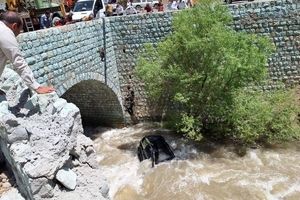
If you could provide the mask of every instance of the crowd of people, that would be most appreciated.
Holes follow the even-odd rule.
[[[138,6],[133,6],[133,0],[128,0],[126,6],[124,6],[117,1],[113,0],[114,4],[109,3],[105,5],[105,16],[123,15],[140,13],[142,12],[149,13],[157,11],[158,12],[162,12],[166,10],[179,10],[187,8],[193,6],[190,4],[191,0],[171,0],[165,5],[162,0],[159,0],[159,2],[154,4],[147,3],[144,7]],[[63,16],[58,12],[51,13],[50,10],[46,10],[44,14],[42,14],[39,18],[34,14],[30,15],[34,26],[34,30],[50,28],[51,27],[61,26],[69,24],[74,23],[74,19],[73,21],[71,11],[68,15]],[[94,17],[90,16],[80,20],[87,21],[93,19]],[[96,14],[95,18],[97,18]]]
[[[72,18],[71,14],[64,16],[66,17],[61,16],[58,12],[51,14],[49,10],[48,10],[42,15],[41,16],[39,22],[40,29],[44,29],[52,27],[66,25],[72,23]]]
[[[181,0],[177,1],[178,0],[172,0],[174,1],[169,1],[168,6],[167,4],[167,9],[170,10],[180,10],[185,9],[192,6],[191,1],[186,2],[185,0]]]
[[[112,3],[108,3],[105,10],[106,16],[120,15],[127,14],[136,14],[142,12],[150,13],[155,11],[160,12],[162,12],[166,10],[181,10],[192,6],[191,0],[169,0],[168,4],[164,4],[162,0],[159,0],[159,2],[154,4],[147,3],[144,8],[138,5],[139,6],[134,7],[133,2],[133,0],[128,0],[126,5],[125,8],[119,3],[118,2]],[[116,5],[115,10],[113,5]]]
[[[192,0],[169,0],[168,4],[164,4],[162,0],[159,0],[159,2],[154,4],[155,5],[148,3],[144,6],[146,7],[136,6],[136,8],[133,4],[133,0],[128,0],[126,6],[124,6],[117,1],[113,0],[114,3],[107,3],[105,6],[105,16],[110,17],[108,16],[120,15],[135,14],[143,12],[149,13],[157,11],[158,12],[162,12],[166,10],[179,10],[187,8],[192,6],[190,2]],[[48,9],[45,13],[38,18],[31,15],[35,30],[42,29],[70,24],[75,22],[72,19],[72,15],[70,12],[67,16],[63,16],[58,12],[51,13]],[[90,16],[85,18],[81,19],[83,21],[87,21],[95,18]],[[97,18],[97,15],[94,17]]]

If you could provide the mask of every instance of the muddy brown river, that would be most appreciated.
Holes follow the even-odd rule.
[[[98,153],[97,161],[103,170],[110,185],[110,191],[109,195],[112,200],[249,200],[300,200],[300,142],[265,149],[249,149],[244,157],[240,157],[233,151],[231,147],[226,147],[210,143],[198,144],[171,133],[168,130],[158,129],[148,124],[139,124],[134,126],[121,129],[91,128],[86,128],[86,133],[94,140],[97,153]],[[174,160],[159,164],[151,169],[151,162],[147,160],[140,163],[137,157],[136,150],[140,140],[144,136],[150,134],[159,134],[163,136],[173,149],[176,156]]]

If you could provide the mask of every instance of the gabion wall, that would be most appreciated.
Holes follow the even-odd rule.
[[[59,95],[63,94],[69,89],[82,80],[90,80],[97,76],[99,81],[105,83],[113,90],[123,107],[128,104],[127,100],[128,94],[133,91],[134,95],[134,114],[137,119],[144,119],[150,116],[143,86],[134,74],[137,58],[145,43],[157,44],[172,32],[172,17],[176,12],[146,14],[112,17],[55,28],[24,34],[19,38],[22,49],[40,84],[48,82],[54,85],[58,90]],[[269,0],[228,5],[234,19],[232,26],[235,30],[269,36],[276,46],[276,51],[268,60],[268,65],[270,80],[267,90],[279,87],[279,80],[289,85],[299,84],[300,76],[299,64],[300,60],[300,0]],[[104,47],[106,57],[104,62],[100,60],[98,50]]]
[[[294,85],[299,84],[300,78],[300,70],[299,66],[300,60],[300,0],[279,0],[277,1],[265,1],[252,3],[231,5],[230,7],[234,20],[233,27],[238,31],[244,31],[249,33],[253,33],[270,37],[275,45],[276,47],[276,52],[269,58],[268,63],[269,73],[271,81],[267,88],[272,89],[278,87],[278,81],[282,81],[288,85]]]

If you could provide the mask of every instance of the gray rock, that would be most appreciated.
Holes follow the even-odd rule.
[[[77,176],[72,170],[68,169],[62,169],[58,171],[56,175],[56,179],[61,183],[67,188],[71,190],[74,190],[76,186],[76,182]]]
[[[22,164],[26,163],[27,162],[31,159],[32,154],[31,147],[29,144],[22,142],[17,142],[12,144],[11,144],[10,148],[10,152],[15,155],[14,158],[15,162]]]
[[[41,191],[42,187],[43,187],[48,184],[48,179],[46,178],[41,177],[43,178],[32,179],[30,180],[31,188],[33,195],[39,193]]]
[[[5,126],[12,127],[17,127],[20,123],[16,117],[11,113],[6,114],[5,116],[1,117],[1,121],[3,122]]]
[[[72,169],[77,175],[77,184],[76,188],[72,193],[59,190],[56,190],[54,200],[73,200],[90,199],[101,200],[108,199],[108,196],[109,188],[105,179],[104,179],[103,175],[99,169],[95,169],[97,170],[91,168],[87,165],[83,165]]]
[[[69,153],[77,158],[78,158],[79,162],[83,164],[87,164],[91,167],[95,169],[98,168],[98,164],[96,160],[96,152],[93,145],[93,141],[89,138],[83,135],[84,134],[79,134],[77,138],[77,144],[73,150]]]
[[[34,95],[25,103],[24,108],[28,110],[33,110],[37,108],[38,106],[38,99],[37,95]]]
[[[54,190],[53,185],[47,184],[46,184],[42,186],[37,196],[36,194],[34,197],[36,200],[43,199],[48,199],[53,197],[54,195]]]
[[[0,103],[0,117],[5,115],[8,114],[9,114],[8,106],[8,102],[7,101],[3,101],[1,102]]]
[[[71,103],[68,103],[67,105],[63,107],[63,108],[59,113],[59,115],[63,118],[68,117],[66,116],[71,115],[73,117],[77,114],[79,113],[79,109],[78,108],[75,104]]]
[[[68,102],[64,99],[59,98],[58,100],[53,103],[53,108],[54,106],[53,113],[58,112],[60,112],[67,103]]]
[[[51,93],[47,94],[38,94],[38,101],[41,114],[42,113],[44,113],[49,105],[52,107],[54,106],[52,105],[54,101],[58,99],[58,97],[56,93],[54,92]]]
[[[61,157],[60,158],[59,154],[54,154],[53,152],[49,152],[48,156],[45,151],[42,155],[37,156],[37,158],[28,162],[24,165],[24,170],[30,178],[36,178],[44,176],[50,179],[52,179],[54,176],[55,171],[61,167],[66,160],[68,160],[69,156],[65,154],[62,153]]]
[[[8,143],[12,144],[13,143],[20,140],[28,140],[28,135],[27,130],[23,127],[22,127],[18,126],[20,127],[15,128],[12,133],[7,136],[8,138]]]
[[[0,89],[4,91],[7,91],[13,87],[13,86],[19,78],[18,79],[18,74],[14,71],[11,69],[7,67],[6,67],[3,72],[1,78],[2,79],[1,82]]]

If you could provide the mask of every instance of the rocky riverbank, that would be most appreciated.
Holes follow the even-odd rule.
[[[96,155],[92,140],[83,135],[83,130],[81,122],[81,116],[78,108],[74,104],[68,103],[63,99],[59,98],[55,93],[44,95],[32,94],[23,84],[19,77],[12,70],[6,69],[0,80],[1,89],[7,92],[7,101],[0,102],[0,146],[3,153],[10,168],[13,172],[19,192],[27,199],[32,200],[41,200],[45,199],[58,200],[94,199],[101,200],[109,199],[107,196],[109,188],[96,160]],[[9,188],[6,177],[4,187]]]

